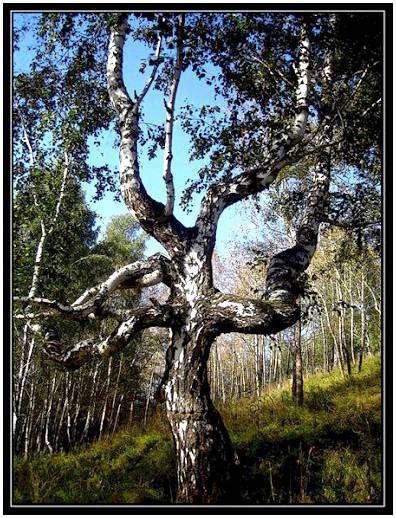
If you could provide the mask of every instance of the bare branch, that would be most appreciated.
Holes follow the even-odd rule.
[[[128,93],[123,78],[123,52],[128,24],[127,23],[127,15],[121,15],[119,24],[112,28],[110,38],[108,51],[107,74],[108,90],[111,101],[119,117],[121,138],[120,153],[120,177],[121,189],[126,205],[139,222],[145,231],[152,235],[166,247],[170,254],[174,253],[175,241],[183,242],[188,231],[173,215],[168,218],[164,218],[164,204],[156,201],[147,193],[140,176],[138,154],[139,112]]]
[[[139,107],[145,96],[149,90],[155,78],[158,69],[160,64],[160,57],[162,42],[162,35],[159,33],[158,38],[157,45],[153,62],[155,62],[151,72],[141,93],[135,99],[134,108],[136,111]]]
[[[375,61],[370,63],[369,63],[364,70],[363,70],[355,87],[349,98],[344,102],[342,106],[338,108],[340,112],[342,112],[349,106],[350,106],[353,100],[356,96],[364,82],[368,76],[369,71],[379,64],[380,64],[380,61]]]
[[[21,119],[21,123],[23,135],[23,140],[25,143],[28,149],[29,157],[29,162],[31,167],[34,167],[34,156],[33,149],[31,145],[29,137],[25,125],[23,116],[21,112],[18,107],[18,111],[20,115]]]
[[[368,64],[365,69],[361,75],[357,84],[354,90],[353,95],[356,95],[357,92],[362,85],[370,70],[379,64],[380,64],[380,61],[375,61],[373,62]]]
[[[362,117],[366,116],[374,107],[382,102],[382,98],[381,97],[374,102],[362,113]]]
[[[251,57],[251,59],[259,63],[268,71],[270,75],[274,78],[277,76],[281,79],[287,84],[292,87],[294,87],[294,85],[292,81],[291,81],[278,69],[273,70],[267,63],[256,54]]]
[[[165,147],[164,148],[164,169],[163,176],[166,187],[167,198],[164,212],[165,216],[169,216],[173,213],[175,198],[173,178],[171,170],[172,154],[172,143],[174,120],[175,102],[182,68],[183,48],[183,31],[185,14],[180,14],[178,18],[177,29],[177,42],[176,59],[174,69],[174,74],[171,86],[168,103],[165,103],[166,111]]]
[[[55,226],[60,213],[62,203],[66,190],[66,185],[68,180],[69,174],[69,156],[67,152],[68,151],[64,151],[64,168],[61,186],[56,206],[54,214],[52,219],[52,223],[48,230],[48,234],[51,234]]]
[[[13,319],[18,320],[27,320],[29,325],[29,321],[33,320],[37,320],[53,316],[56,314],[54,311],[41,311],[38,313],[34,313],[30,312],[13,315]],[[14,300],[29,300],[31,299],[14,298]]]
[[[36,304],[42,307],[51,309],[55,312],[67,314],[67,313],[74,314],[82,314],[81,307],[72,308],[74,306],[69,306],[62,304],[57,301],[45,298],[39,297],[28,297],[14,296],[13,299],[14,301],[27,302],[30,304]]]

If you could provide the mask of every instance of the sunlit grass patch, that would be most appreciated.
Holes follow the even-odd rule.
[[[292,401],[290,384],[286,383],[279,389],[265,393],[258,399],[247,399],[220,406],[221,412],[240,460],[239,482],[241,494],[237,503],[257,504],[265,503],[378,503],[381,499],[381,386],[379,357],[371,357],[364,362],[361,373],[354,372],[352,378],[342,380],[338,371],[324,375],[318,373],[305,380],[305,404],[300,408]],[[35,455],[28,459],[14,458],[14,503],[35,503],[58,504],[95,503],[165,504],[174,502],[176,491],[176,470],[173,443],[163,410],[158,409],[145,426],[137,424],[87,446],[77,448],[67,453]]]

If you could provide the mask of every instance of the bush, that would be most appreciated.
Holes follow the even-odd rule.
[[[317,387],[316,389],[309,391],[305,398],[305,406],[311,410],[318,411],[322,410],[327,411],[331,411],[334,407],[334,401],[332,395],[322,387]]]

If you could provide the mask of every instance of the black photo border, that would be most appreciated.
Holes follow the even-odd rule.
[[[262,514],[361,514],[378,514],[391,515],[393,511],[393,447],[392,436],[393,400],[392,299],[393,260],[392,249],[392,206],[393,168],[392,143],[393,127],[392,120],[393,104],[392,77],[393,51],[392,47],[393,3],[311,3],[307,4],[289,3],[198,3],[194,4],[170,3],[141,4],[137,3],[70,3],[64,4],[30,2],[32,3],[3,3],[3,114],[3,148],[4,152],[3,171],[3,372],[3,514],[71,514]],[[13,505],[11,494],[12,487],[11,420],[11,353],[10,349],[12,308],[11,297],[12,260],[11,255],[12,204],[11,111],[10,105],[12,92],[11,84],[12,74],[11,43],[12,31],[11,26],[13,13],[32,11],[38,12],[47,10],[54,11],[147,11],[258,11],[284,10],[292,12],[301,11],[383,11],[385,32],[384,43],[384,83],[383,134],[382,227],[382,382],[383,458],[383,504],[341,505],[322,505],[312,504],[290,505],[226,505],[211,506],[201,505],[134,505],[130,504],[104,505],[79,504],[73,505],[47,505],[41,504]]]

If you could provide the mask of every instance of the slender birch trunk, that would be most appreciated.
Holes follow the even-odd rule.
[[[101,416],[99,431],[99,440],[102,436],[103,431],[104,427],[104,423],[107,409],[107,404],[109,393],[110,381],[112,366],[112,358],[110,357],[108,364],[107,378],[106,387],[106,394],[104,403]]]
[[[119,384],[120,376],[123,364],[123,354],[121,353],[119,361],[119,366],[117,374],[116,381],[114,389],[114,393],[111,406],[109,421],[109,428],[112,427],[112,423],[115,406],[115,403]]]
[[[95,404],[96,399],[95,396],[96,381],[98,373],[99,368],[99,364],[96,362],[93,373],[92,381],[92,385],[90,397],[90,402],[92,402],[92,410],[90,404],[87,411],[85,423],[81,439],[82,441],[86,439],[88,435],[91,421],[91,417],[94,416]]]
[[[148,411],[151,397],[152,393],[152,389],[154,376],[154,370],[153,368],[151,372],[150,379],[148,389],[146,397],[146,402],[144,416],[144,426],[148,425],[147,424]]]
[[[341,348],[338,340],[333,329],[330,318],[329,313],[326,302],[323,296],[319,292],[319,295],[322,301],[322,305],[325,310],[325,313],[327,321],[327,325],[331,335],[333,339],[335,349],[337,353],[337,356],[338,364],[341,376],[343,378],[345,377],[343,363],[342,359]]]
[[[360,295],[361,317],[361,332],[360,345],[359,358],[358,371],[361,372],[363,359],[364,354],[366,346],[366,322],[365,299],[365,290],[364,273],[362,270],[361,277]]]
[[[295,355],[294,360],[293,374],[292,393],[293,399],[298,406],[302,406],[304,398],[303,389],[303,374],[301,340],[301,319],[295,326],[294,347],[294,351]]]

